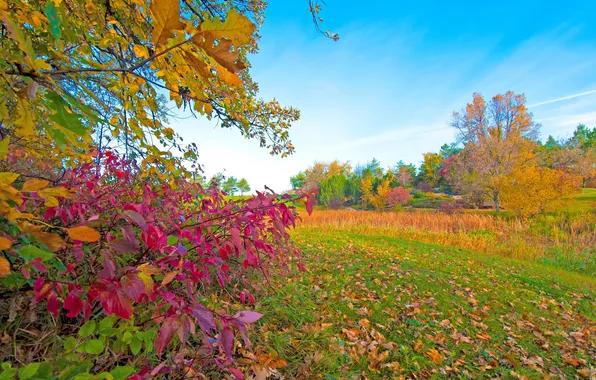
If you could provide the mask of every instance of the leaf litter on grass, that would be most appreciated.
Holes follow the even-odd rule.
[[[383,378],[589,378],[596,375],[596,304],[594,283],[574,273],[565,276],[537,264],[528,264],[497,257],[490,257],[463,250],[381,236],[327,233],[323,230],[298,229],[293,238],[303,250],[307,270],[284,278],[274,278],[273,285],[278,291],[256,306],[263,314],[264,332],[253,338],[257,346],[284,361],[285,366],[276,370],[279,377],[294,378],[372,379]]]

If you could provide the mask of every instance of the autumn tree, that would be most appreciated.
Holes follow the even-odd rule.
[[[412,199],[411,190],[406,189],[402,186],[398,186],[389,190],[387,194],[387,206],[394,207],[398,205],[404,206]]]
[[[541,168],[536,166],[530,166],[528,167],[520,167],[512,172],[502,188],[502,200],[507,209],[512,211],[521,216],[528,217],[552,209],[553,205],[557,204],[561,197],[572,194],[578,190],[581,183],[581,177],[576,175],[570,174],[564,170],[558,169]]]
[[[387,205],[387,197],[391,188],[390,187],[390,179],[383,179],[377,188],[376,193],[372,197],[371,203],[375,208],[376,210],[380,210],[384,209]]]
[[[421,180],[428,183],[432,187],[437,187],[441,178],[439,172],[443,159],[442,153],[432,153],[423,153],[423,161],[420,168],[420,172],[419,176]]]
[[[534,165],[534,141],[537,137],[540,126],[533,121],[532,114],[527,110],[525,97],[510,91],[502,95],[497,95],[488,102],[479,94],[474,94],[472,103],[468,104],[461,112],[454,112],[451,124],[457,132],[458,140],[465,145],[454,168],[454,178],[456,188],[464,192],[474,191],[479,188],[493,201],[496,210],[500,209],[502,188],[506,183],[507,177],[522,167]]]
[[[372,175],[365,175],[360,178],[361,198],[362,208],[365,209],[373,201],[374,193],[373,183],[373,179]]]

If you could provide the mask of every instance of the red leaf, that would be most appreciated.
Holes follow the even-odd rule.
[[[232,328],[228,326],[225,326],[220,333],[220,342],[223,348],[224,352],[229,359],[232,359],[234,342],[234,333]]]
[[[260,318],[264,315],[253,311],[243,311],[238,313],[233,317],[243,322],[244,323],[253,323],[260,319]]]
[[[161,357],[161,354],[164,348],[169,344],[177,330],[180,326],[179,316],[169,316],[164,322],[161,327],[158,335],[154,342],[154,343],[158,356]]]
[[[68,311],[67,317],[74,318],[82,311],[83,307],[83,303],[80,297],[75,294],[71,293],[66,296],[63,307]]]
[[[230,229],[230,230],[232,241],[236,247],[237,248],[240,250],[242,250],[243,246],[242,241],[240,234],[240,232],[236,227]]]
[[[110,315],[115,314],[124,319],[129,319],[133,312],[133,308],[130,299],[123,290],[119,288],[115,288],[113,284],[102,280],[98,280],[92,284],[88,292],[88,296],[90,300],[99,299],[105,314]]]
[[[116,174],[119,179],[122,179],[125,175],[125,173],[124,172],[120,170],[116,170]]]
[[[47,304],[48,312],[49,312],[55,317],[53,318],[57,318],[60,307],[60,302],[55,292],[51,292],[48,297]]]
[[[306,210],[309,215],[311,215],[313,211],[313,205],[310,197],[307,197],[305,204]]]
[[[122,289],[117,289],[114,295],[110,295],[102,299],[102,305],[107,315],[115,314],[120,317],[124,319],[129,319],[133,312],[133,308],[128,297]]]
[[[121,278],[120,282],[125,293],[129,297],[136,302],[140,302],[142,300],[145,293],[145,286],[143,281],[139,278],[137,274],[133,273],[129,273]]]

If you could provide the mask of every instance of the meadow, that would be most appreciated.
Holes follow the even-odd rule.
[[[556,212],[526,221],[509,216],[469,212],[451,215],[427,212],[363,212],[339,210],[317,210],[310,216],[302,216],[302,221],[293,234],[293,239],[302,250],[306,270],[274,275],[255,308],[265,314],[253,339],[258,350],[256,358],[264,374],[296,378],[355,379],[401,378],[593,378],[596,374],[596,268],[594,256],[594,203],[596,191],[588,189],[564,202]]]

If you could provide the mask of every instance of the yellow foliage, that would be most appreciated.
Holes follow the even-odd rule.
[[[581,183],[581,177],[576,175],[572,175],[560,170],[530,166],[519,168],[507,177],[502,188],[501,197],[506,208],[521,216],[532,216],[544,211],[551,209],[558,201],[562,197],[578,191]]]

